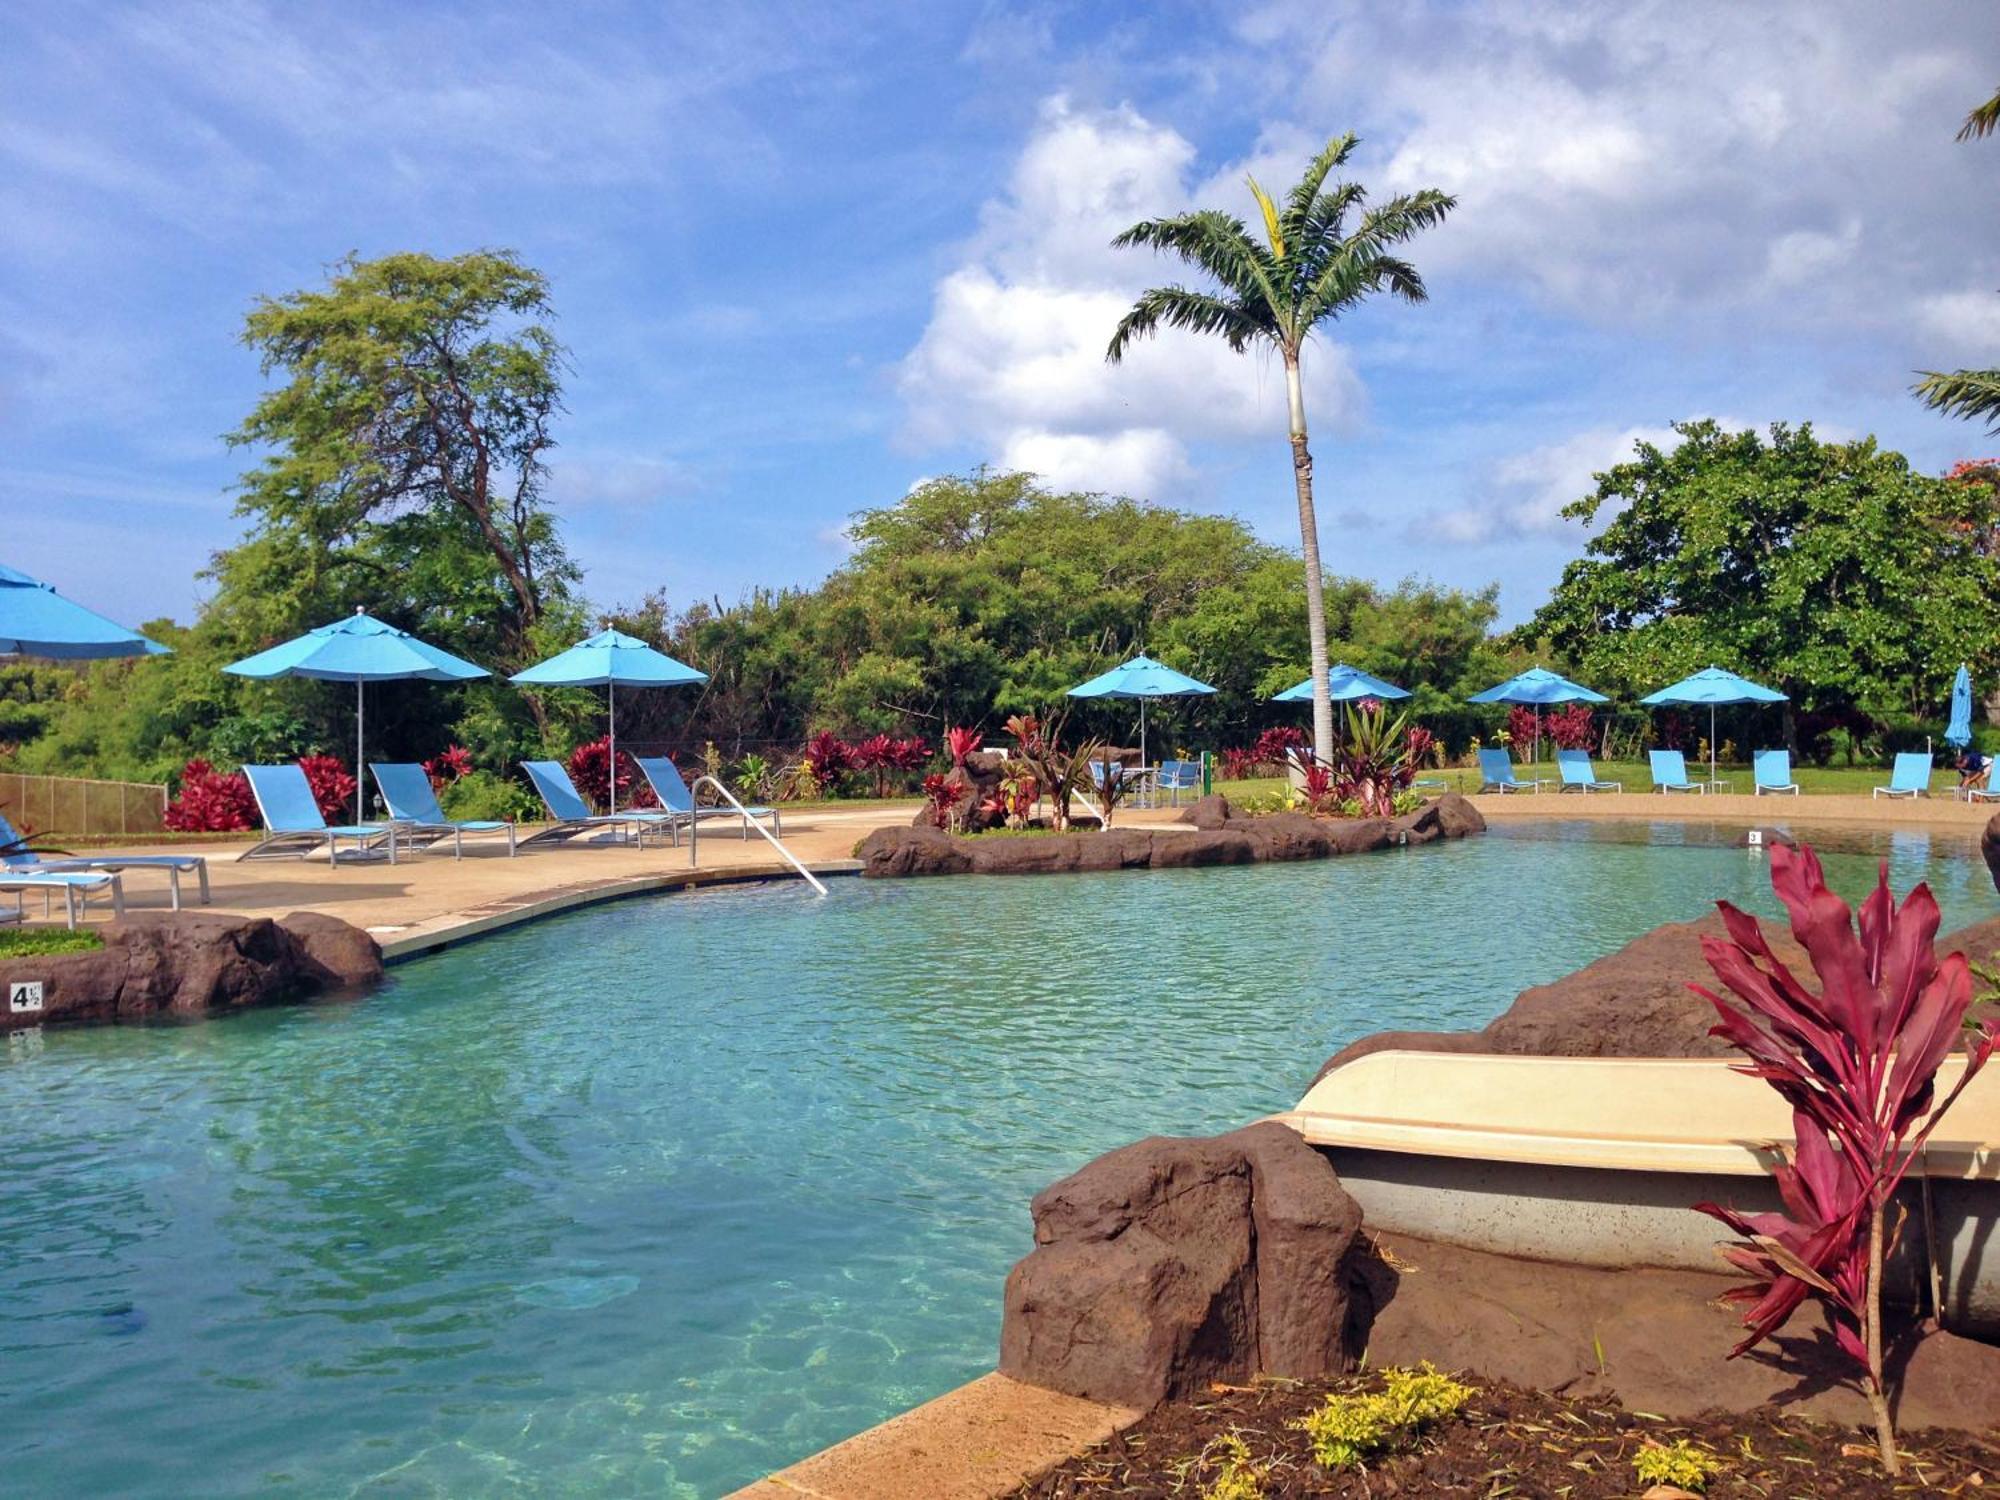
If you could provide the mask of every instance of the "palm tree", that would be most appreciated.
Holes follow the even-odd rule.
[[[1948,373],[1928,371],[1914,389],[1928,407],[1948,415],[1987,421],[1991,431],[2000,432],[2000,369],[1967,370]],[[2000,128],[2000,92],[1972,111],[1955,138],[1960,141],[1980,139]]]
[[[1258,243],[1240,219],[1209,209],[1138,223],[1113,240],[1114,247],[1145,246],[1177,255],[1217,285],[1213,292],[1173,285],[1145,291],[1117,325],[1106,358],[1117,364],[1132,341],[1152,334],[1162,325],[1221,337],[1239,354],[1254,344],[1277,349],[1287,374],[1290,437],[1304,560],[1313,689],[1315,753],[1324,761],[1333,751],[1333,719],[1326,679],[1329,664],[1322,570],[1301,378],[1301,349],[1318,324],[1338,317],[1375,292],[1387,290],[1411,302],[1425,301],[1426,291],[1414,267],[1391,250],[1444,219],[1456,199],[1436,190],[1419,191],[1365,209],[1366,190],[1357,183],[1326,184],[1331,173],[1345,163],[1358,142],[1351,132],[1326,144],[1279,208],[1253,178],[1247,181],[1264,220],[1265,243]]]

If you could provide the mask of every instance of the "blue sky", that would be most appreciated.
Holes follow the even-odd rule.
[[[842,559],[844,518],[932,474],[988,461],[1187,508],[1237,513],[1274,541],[1297,543],[1279,381],[1267,363],[1168,340],[1109,370],[1100,350],[1123,303],[1170,268],[1104,243],[1133,219],[1202,202],[1250,212],[1243,172],[1283,184],[1326,136],[1352,127],[1365,138],[1355,175],[1384,190],[1437,185],[1461,198],[1451,222],[1414,247],[1431,303],[1371,307],[1336,328],[1308,359],[1324,546],[1338,571],[1501,587],[1508,620],[1530,611],[1583,538],[1554,512],[1601,468],[1678,417],[1811,420],[1834,435],[1875,433],[1928,469],[2000,449],[2000,440],[1927,414],[1906,395],[1913,369],[1991,362],[2000,338],[2000,143],[1954,144],[1958,120],[2000,80],[2000,6],[1977,0],[1890,7],[1856,1],[1373,4],[1283,0],[1254,5],[443,5],[368,1],[51,6],[6,0],[0,111],[0,557],[127,621],[196,610],[202,561],[238,534],[228,487],[244,460],[222,443],[263,385],[237,330],[253,298],[315,283],[342,254],[509,246],[549,274],[574,367],[553,478],[568,538],[601,605],[663,589],[674,602],[816,580]]]

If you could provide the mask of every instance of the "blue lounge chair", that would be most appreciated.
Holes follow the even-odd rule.
[[[1890,785],[1872,788],[1872,797],[1911,798],[1928,797],[1933,767],[1931,754],[1924,752],[1901,752],[1895,757]]]
[[[370,768],[390,817],[399,826],[404,841],[414,848],[427,848],[447,838],[453,842],[455,858],[462,858],[462,839],[466,833],[505,832],[509,857],[516,853],[515,826],[510,822],[490,820],[452,820],[443,812],[423,765],[407,763],[370,763]]]
[[[630,829],[634,843],[642,848],[647,830],[664,830],[674,843],[678,842],[678,829],[686,820],[678,815],[664,812],[625,810],[605,815],[593,814],[575,788],[565,768],[557,761],[522,761],[522,765],[554,821],[552,825],[521,841],[521,848],[544,842],[561,842],[593,830],[611,833],[613,842],[619,841],[619,830]]]
[[[1489,749],[1483,748],[1477,752],[1482,781],[1480,792],[1496,791],[1501,793],[1525,791],[1538,792],[1542,782],[1539,778],[1524,782],[1516,778],[1513,764],[1508,750],[1497,748]]]
[[[211,901],[206,858],[199,856],[177,855],[136,855],[89,858],[62,855],[52,858],[31,849],[4,816],[0,813],[0,866],[10,873],[37,874],[108,872],[115,874],[128,869],[161,869],[168,873],[172,910],[181,910],[180,874],[191,871],[197,874],[202,905]]]
[[[1706,784],[1693,782],[1688,779],[1683,751],[1653,750],[1649,752],[1651,776],[1656,791],[1663,793],[1688,792],[1700,794],[1707,790]]]
[[[1163,760],[1158,769],[1154,781],[1155,792],[1164,791],[1170,795],[1172,805],[1178,806],[1181,791],[1197,791],[1200,785],[1200,764],[1197,760]]]
[[[1622,791],[1622,782],[1597,780],[1588,751],[1577,750],[1558,750],[1555,757],[1561,780],[1561,791],[1578,791],[1586,793],[1601,791]]]
[[[1754,751],[1753,760],[1754,795],[1777,794],[1797,795],[1801,790],[1792,780],[1788,751],[1780,749]]]
[[[91,895],[108,893],[112,899],[114,916],[123,917],[124,907],[121,876],[113,873],[96,872],[12,873],[0,871],[0,890],[16,894],[15,910],[0,915],[0,919],[17,923],[25,918],[25,896],[32,891],[40,891],[45,899],[45,910],[49,910],[55,893],[62,892],[65,902],[67,927],[74,929]]]
[[[740,813],[732,806],[697,807],[690,789],[670,756],[633,758],[665,811],[677,815],[684,821],[742,818],[742,838],[750,838],[752,819],[768,821],[774,836],[782,837],[780,814],[776,808],[761,806],[746,807]]]
[[[277,766],[246,765],[242,767],[266,827],[266,837],[239,857],[239,861],[262,857],[304,857],[323,847],[328,851],[329,863],[337,866],[342,839],[355,844],[357,853],[370,854],[384,848],[391,865],[396,862],[396,830],[394,825],[380,824],[329,825],[320,811],[303,770],[296,764]]]

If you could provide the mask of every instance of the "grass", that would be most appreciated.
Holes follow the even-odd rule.
[[[11,928],[0,928],[0,959],[15,957],[36,957],[97,950],[103,948],[103,937],[95,931],[48,928]]]

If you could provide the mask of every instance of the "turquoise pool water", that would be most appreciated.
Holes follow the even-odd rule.
[[[5,1044],[0,1096],[10,1147],[0,1174],[0,1487],[10,1496],[717,1494],[991,1367],[1004,1269],[1026,1249],[1032,1192],[1100,1151],[1148,1132],[1212,1132],[1292,1102],[1332,1049],[1380,1027],[1480,1025],[1525,985],[1552,978],[1722,894],[1770,911],[1765,863],[1703,830],[1544,824],[1441,848],[1310,865],[1003,881],[837,882],[824,903],[791,886],[720,891],[601,907],[410,964],[369,1000],[254,1014],[198,1026],[35,1033]],[[1857,895],[1886,853],[1899,888],[1928,875],[1953,926],[2000,908],[1963,838],[1901,837],[1827,856],[1837,887]]]

